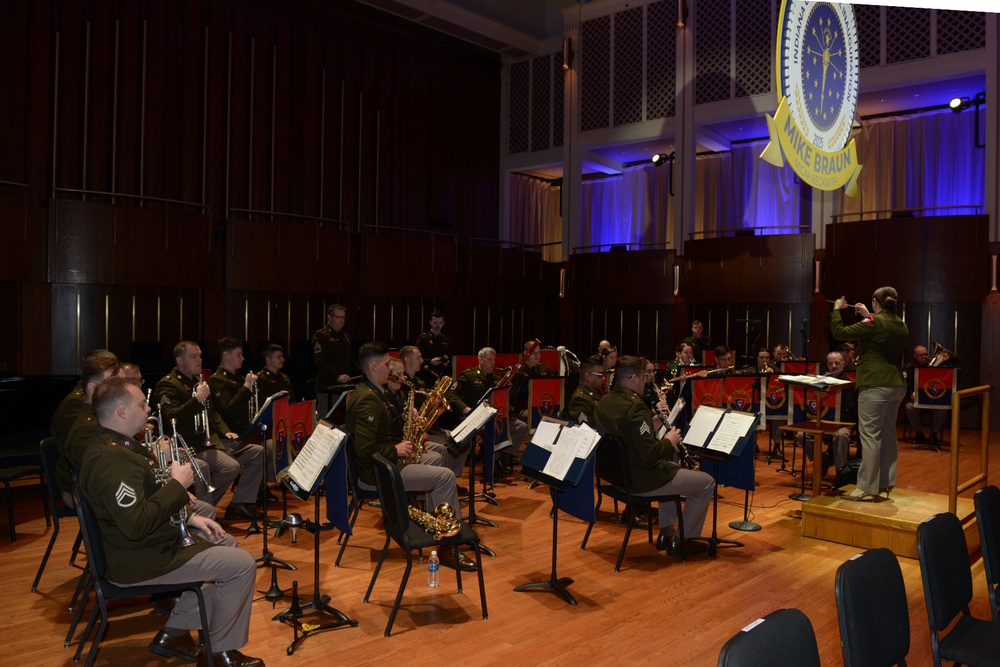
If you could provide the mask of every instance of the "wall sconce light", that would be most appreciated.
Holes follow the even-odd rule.
[[[572,37],[566,36],[563,41],[562,66],[562,70],[568,70],[572,68],[573,60],[573,52]]]

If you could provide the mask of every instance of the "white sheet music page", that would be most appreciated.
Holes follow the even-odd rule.
[[[702,406],[697,409],[689,425],[688,430],[683,439],[683,443],[687,445],[704,448],[708,439],[725,413],[724,409],[708,406]]]
[[[321,420],[305,443],[302,449],[289,468],[289,475],[292,481],[302,488],[310,490],[315,489],[316,483],[324,468],[331,462],[341,446],[346,436],[344,432],[334,428],[326,422]]]
[[[452,438],[459,444],[463,443],[469,436],[477,431],[481,428],[496,414],[497,410],[484,401],[476,409],[469,413],[459,426],[459,427],[451,432]]]
[[[531,438],[532,443],[550,452],[554,451],[555,447],[555,440],[560,436],[561,425],[557,423],[543,420],[538,425]]]
[[[583,460],[587,459],[596,447],[601,438],[600,434],[585,423],[581,423],[577,428],[578,438],[577,450],[575,456]]]
[[[576,429],[565,427],[559,427],[559,433],[553,445],[549,458],[541,472],[559,480],[564,480],[569,469],[576,457],[577,441]]]
[[[731,453],[737,442],[748,434],[756,422],[755,415],[748,414],[734,411],[724,415],[720,421],[708,446],[708,450],[719,451],[727,454]]]

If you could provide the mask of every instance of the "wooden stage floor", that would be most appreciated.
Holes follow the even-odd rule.
[[[490,619],[482,620],[475,577],[464,577],[465,595],[457,595],[451,570],[444,569],[440,589],[427,589],[423,565],[416,565],[390,639],[382,635],[402,569],[401,553],[393,548],[368,605],[361,602],[383,540],[379,511],[365,506],[340,568],[334,567],[336,533],[323,533],[321,540],[320,590],[332,597],[331,604],[360,622],[358,628],[344,628],[309,638],[290,658],[286,653],[292,630],[270,619],[288,603],[254,602],[248,654],[263,657],[269,665],[429,665],[590,664],[611,659],[620,664],[716,665],[720,647],[743,626],[775,609],[794,606],[804,610],[816,629],[823,666],[842,665],[834,592],[835,571],[860,548],[803,536],[800,503],[787,497],[798,490],[799,478],[780,471],[780,462],[756,462],[757,491],[752,496],[751,519],[763,527],[759,532],[740,532],[727,525],[743,518],[744,491],[723,488],[719,509],[719,536],[740,541],[746,546],[721,549],[717,557],[697,556],[684,563],[657,551],[635,530],[620,573],[612,571],[624,529],[612,522],[610,512],[601,512],[586,551],[578,549],[586,524],[564,515],[560,520],[559,575],[576,579],[570,589],[580,603],[574,608],[550,592],[516,593],[515,586],[549,577],[551,536],[550,503],[546,488],[529,489],[524,481],[496,486],[503,507],[476,505],[480,513],[498,522],[499,528],[478,527],[484,542],[497,551],[497,558],[484,558]],[[48,538],[36,487],[21,485],[14,488],[18,542],[7,544],[6,527],[0,528],[0,566],[7,619],[0,627],[6,663],[22,665],[71,665],[72,651],[61,646],[71,617],[66,608],[79,572],[66,564],[75,530],[65,523],[37,593],[28,592]],[[164,621],[145,605],[117,609],[96,664],[122,666],[184,664],[150,654],[145,647]],[[901,513],[915,492],[947,495],[949,450],[937,453],[901,445],[899,483],[892,500],[867,511]],[[932,664],[918,561],[900,558],[910,610],[911,648],[907,663],[914,667]],[[312,538],[304,534],[292,545],[287,534],[268,543],[273,553],[298,565],[299,571],[278,570],[279,585],[289,590],[295,578],[305,596],[312,594]],[[962,431],[960,479],[971,477],[978,467],[978,431]],[[975,616],[990,617],[982,561],[973,563]],[[226,525],[252,554],[261,553],[261,535],[244,536],[242,523]],[[267,589],[271,571],[260,570],[257,589]],[[994,461],[1000,452],[1000,433],[991,438]],[[311,516],[311,505],[302,504],[297,510]]]

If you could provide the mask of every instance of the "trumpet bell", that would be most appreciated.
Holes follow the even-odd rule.
[[[935,343],[934,354],[929,363],[929,367],[939,367],[946,363],[953,364],[958,363],[960,360],[953,352],[939,343]]]

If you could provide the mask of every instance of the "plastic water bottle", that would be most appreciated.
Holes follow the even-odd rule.
[[[439,575],[440,560],[436,551],[432,551],[428,560],[428,587],[433,588],[439,587],[440,584]]]

